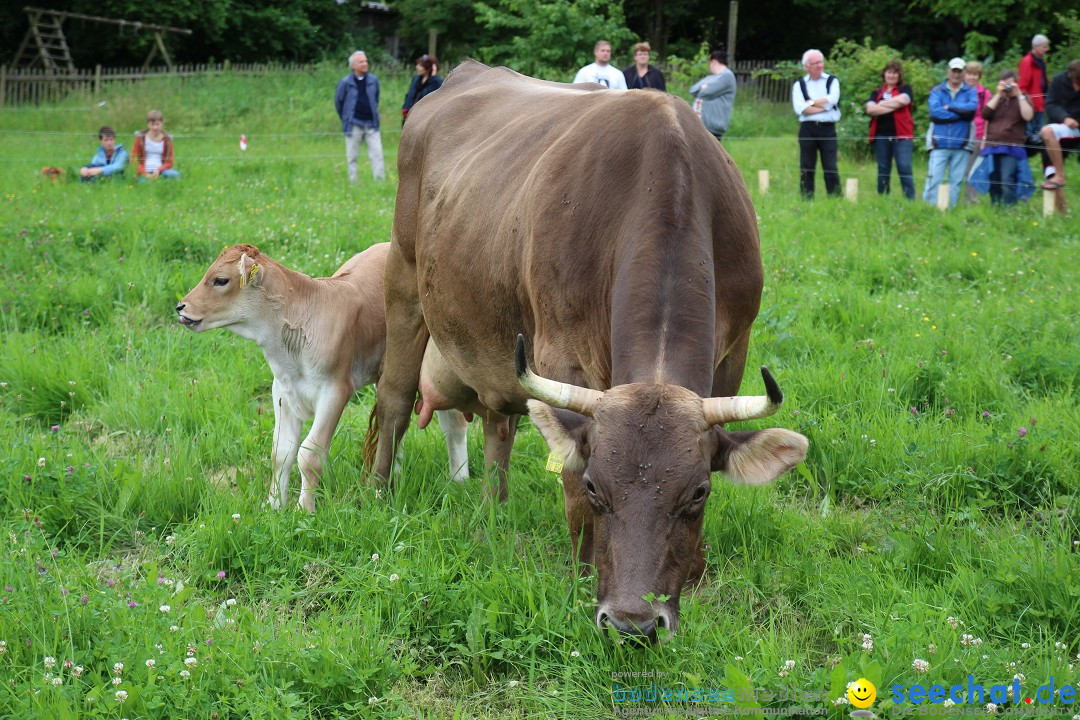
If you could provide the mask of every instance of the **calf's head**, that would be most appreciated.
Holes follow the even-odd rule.
[[[705,505],[711,491],[711,472],[720,471],[739,484],[764,484],[789,470],[805,458],[808,442],[803,435],[779,428],[750,432],[726,432],[721,423],[763,417],[776,411],[782,401],[781,391],[767,370],[762,369],[768,395],[757,397],[703,398],[677,385],[627,384],[601,392],[540,378],[528,369],[521,339],[515,354],[519,381],[536,400],[529,401],[530,415],[554,454],[562,459],[567,478],[580,478],[581,487],[575,490],[586,498],[592,513],[595,567],[598,579],[596,625],[652,641],[677,628],[680,592],[700,551]]]
[[[227,247],[208,269],[203,278],[179,303],[176,308],[181,324],[197,332],[209,329],[242,324],[253,317],[261,301],[259,289],[264,278],[263,268],[266,258],[252,245],[240,244]]]

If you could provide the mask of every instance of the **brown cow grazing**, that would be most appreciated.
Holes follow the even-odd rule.
[[[805,458],[807,438],[785,429],[728,432],[723,423],[769,415],[779,407],[781,392],[766,372],[767,397],[737,397],[763,283],[755,214],[737,168],[685,102],[666,94],[544,82],[469,61],[453,71],[441,89],[415,105],[401,137],[394,237],[386,265],[387,335],[386,371],[378,388],[377,419],[381,429],[373,471],[388,479],[398,438],[406,431],[417,389],[421,414],[450,406],[481,413],[488,425],[487,459],[504,473],[518,415],[529,412],[554,454],[562,458],[566,513],[576,559],[595,564],[598,580],[597,625],[649,640],[676,629],[681,588],[702,572],[702,521],[713,470],[738,483],[769,483]],[[618,125],[619,133],[596,131]]]
[[[226,248],[207,271],[202,281],[185,296],[176,308],[180,323],[196,332],[222,327],[259,344],[274,375],[272,391],[275,420],[272,457],[274,474],[268,501],[273,508],[286,506],[291,467],[298,458],[302,481],[299,506],[314,511],[314,496],[331,440],[345,406],[358,388],[378,380],[385,348],[385,320],[383,300],[383,271],[389,243],[380,243],[352,257],[330,278],[313,278],[280,265],[251,245],[241,244]],[[448,441],[451,471],[456,481],[468,479],[465,418],[458,412],[440,413],[440,422]],[[315,417],[304,444],[299,443],[303,423]]]

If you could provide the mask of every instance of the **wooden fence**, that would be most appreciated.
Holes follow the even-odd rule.
[[[767,70],[775,67],[779,61],[769,60],[761,60],[741,61],[737,60],[731,68],[735,75],[739,92],[749,91],[763,100],[774,102],[790,102],[792,81],[779,78],[767,77],[754,77],[755,71]]]
[[[14,105],[36,105],[58,101],[74,91],[97,95],[109,84],[130,83],[153,78],[187,78],[229,73],[239,75],[255,75],[277,73],[314,73],[316,65],[292,63],[232,63],[226,61],[218,64],[195,64],[177,65],[171,70],[165,67],[145,69],[138,67],[102,68],[52,71],[40,68],[30,69],[14,69],[0,65],[0,107]],[[749,61],[737,61],[733,67],[740,92],[749,92],[764,100],[776,102],[790,101],[791,81],[767,77],[754,77],[754,72],[773,68],[778,61],[753,60]]]
[[[7,105],[38,105],[59,100],[73,92],[84,92],[96,95],[109,84],[130,83],[153,78],[187,78],[229,73],[239,75],[254,75],[276,73],[313,73],[316,65],[296,64],[264,63],[236,64],[226,61],[218,64],[197,64],[177,65],[171,70],[165,67],[145,69],[138,67],[103,68],[99,65],[92,69],[85,69],[52,71],[41,68],[27,69],[11,69],[6,66],[0,67],[0,107]]]

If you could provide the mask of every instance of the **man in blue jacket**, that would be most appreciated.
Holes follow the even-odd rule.
[[[379,128],[379,113],[378,108],[380,88],[378,78],[368,71],[369,65],[367,55],[362,51],[356,51],[350,58],[351,73],[338,82],[335,94],[335,107],[342,122],[342,130],[346,137],[346,154],[349,180],[354,183],[358,180],[357,160],[361,141],[366,145],[375,180],[385,179],[383,153]]]
[[[100,145],[90,164],[81,168],[80,177],[83,182],[91,182],[100,177],[107,178],[117,174],[122,174],[128,161],[128,154],[122,144],[116,144],[115,132],[110,126],[102,126],[99,130],[99,137]]]
[[[947,176],[950,192],[949,208],[957,204],[965,172],[972,148],[972,123],[978,104],[978,99],[975,89],[964,82],[965,60],[956,56],[948,64],[948,75],[946,81],[931,90],[928,103],[931,120],[930,139],[931,146],[928,172],[923,198],[927,203],[936,204],[939,186]]]

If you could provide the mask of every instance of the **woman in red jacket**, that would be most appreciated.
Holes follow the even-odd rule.
[[[180,179],[180,173],[173,168],[173,144],[171,136],[163,131],[163,116],[160,110],[151,110],[147,116],[147,130],[136,133],[136,138],[132,151],[132,156],[137,164],[137,177],[152,180],[160,177],[170,179]]]
[[[911,110],[912,88],[903,82],[903,68],[899,60],[890,60],[882,71],[883,85],[872,92],[866,104],[866,113],[871,116],[869,138],[874,147],[878,166],[878,194],[890,193],[891,168],[894,157],[904,196],[909,200],[915,197],[912,169],[914,127]]]

